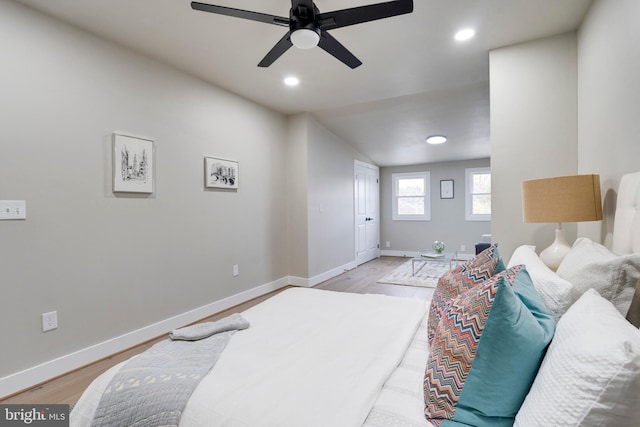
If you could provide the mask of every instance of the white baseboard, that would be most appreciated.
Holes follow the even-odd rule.
[[[355,260],[341,266],[333,269],[315,276],[308,279],[309,281],[309,286],[314,286],[339,275],[356,267]]]
[[[312,287],[316,285],[339,275],[356,267],[357,266],[355,260],[348,263],[325,272],[310,278],[304,278],[293,276],[289,276],[289,283],[296,286],[308,287]]]
[[[0,398],[16,393],[99,360],[127,349],[167,333],[172,330],[197,321],[222,311],[293,283],[288,276],[231,296],[223,299],[130,332],[103,342],[54,359],[16,373],[0,378]]]

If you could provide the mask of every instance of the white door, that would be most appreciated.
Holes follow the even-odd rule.
[[[379,241],[379,170],[377,166],[370,165],[356,160],[355,165],[354,182],[355,232],[356,264],[359,265],[376,258],[380,256]]]

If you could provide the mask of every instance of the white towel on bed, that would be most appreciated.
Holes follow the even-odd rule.
[[[168,336],[173,340],[184,340],[191,341],[200,340],[222,332],[247,329],[249,324],[240,314],[236,313],[214,322],[208,322],[200,323],[174,330]]]

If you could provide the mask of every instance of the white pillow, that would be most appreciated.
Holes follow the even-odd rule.
[[[619,256],[614,254],[607,248],[587,238],[580,238],[575,241],[572,248],[558,267],[557,274],[570,282],[573,286],[569,297],[575,302],[587,289],[596,289],[600,295],[612,302],[617,309],[626,317],[636,288],[640,280],[640,254]]]
[[[588,290],[567,312],[558,322],[555,334],[529,393],[515,418],[515,426],[529,427],[557,425],[586,427],[591,426],[637,426],[640,419],[640,331],[623,318],[614,306],[594,290]]]
[[[507,267],[510,268],[516,265],[524,264],[531,278],[536,290],[541,297],[544,303],[554,316],[556,321],[564,314],[574,300],[569,297],[572,286],[570,282],[560,277],[543,263],[535,252],[535,246],[524,245],[517,248],[512,255]]]

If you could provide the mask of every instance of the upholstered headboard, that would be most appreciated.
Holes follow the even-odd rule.
[[[612,251],[618,255],[622,255],[634,253],[640,253],[640,172],[636,173],[624,175],[620,181],[615,214],[612,247]]]
[[[640,253],[640,172],[638,173],[628,174],[623,176],[620,182],[617,198],[616,209],[614,220],[614,225],[612,247],[612,251],[619,255],[623,255],[635,253]],[[628,313],[627,317],[635,326],[640,326],[640,283],[639,283],[633,300]]]

